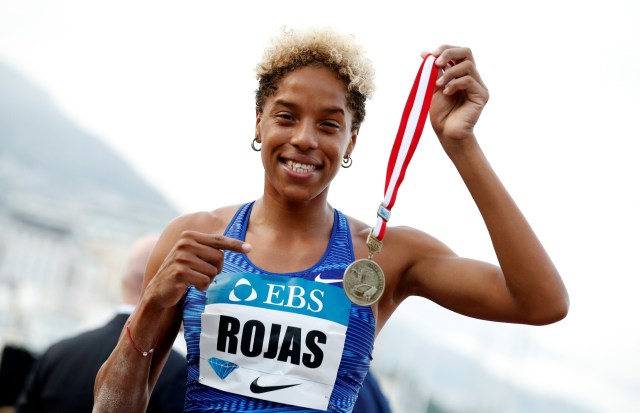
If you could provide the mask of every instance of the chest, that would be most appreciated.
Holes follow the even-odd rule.
[[[275,236],[253,234],[252,232],[248,232],[246,239],[253,247],[251,252],[246,257],[256,266],[266,271],[274,273],[287,273],[298,272],[310,268],[322,260],[329,246],[330,236],[320,237],[290,238],[283,234]]]

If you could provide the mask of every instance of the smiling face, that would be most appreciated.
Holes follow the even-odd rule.
[[[322,200],[326,201],[329,185],[339,170],[343,156],[352,152],[357,136],[357,130],[351,132],[353,116],[347,105],[347,89],[343,82],[330,70],[323,67],[306,66],[288,73],[279,83],[276,92],[267,98],[261,112],[256,114],[256,136],[262,144],[262,159],[265,170],[265,195],[280,197],[292,202],[305,202],[313,200],[322,194]]]

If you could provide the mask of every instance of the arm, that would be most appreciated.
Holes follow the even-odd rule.
[[[446,247],[425,234],[399,229],[396,233],[399,244],[416,253],[411,257],[407,257],[408,267],[399,286],[401,296],[416,295],[425,296],[446,307],[466,315],[491,320],[532,324],[548,324],[564,318],[568,310],[568,295],[560,276],[529,224],[495,173],[479,147],[473,129],[489,96],[487,89],[477,72],[471,51],[465,48],[442,46],[432,54],[437,57],[436,66],[444,69],[449,62],[453,63],[438,79],[430,110],[432,125],[445,151],[457,169],[483,217],[499,263],[499,267],[486,263],[459,257]]]
[[[97,374],[94,391],[94,412],[112,412],[116,411],[145,412],[151,392],[168,357],[181,323],[181,302],[189,286],[193,285],[204,292],[221,269],[223,262],[223,249],[230,249],[240,252],[247,252],[248,244],[218,235],[196,231],[192,229],[211,228],[211,215],[203,213],[190,215],[176,219],[163,232],[149,261],[145,276],[144,293],[129,322],[131,337],[138,347],[144,350],[155,348],[151,355],[144,357],[132,346],[125,327],[113,352]]]

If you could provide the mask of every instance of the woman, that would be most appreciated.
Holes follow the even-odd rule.
[[[327,203],[328,190],[343,161],[350,160],[365,113],[365,102],[373,90],[371,65],[353,39],[328,30],[285,31],[266,51],[257,71],[255,150],[259,145],[265,174],[263,195],[254,202],[179,217],[167,226],[148,264],[144,295],[111,356],[97,376],[94,411],[142,411],[183,320],[190,367],[185,411],[241,411],[302,412],[322,410],[350,412],[368,368],[375,336],[404,299],[417,294],[461,314],[486,320],[537,325],[557,322],[568,313],[568,296],[559,274],[527,222],[482,154],[473,129],[489,96],[469,49],[443,45],[432,53],[440,72],[430,110],[430,122],[444,149],[460,173],[486,223],[500,266],[460,257],[433,236],[409,227],[387,227],[382,251],[373,257],[383,270],[386,287],[379,301],[369,306],[351,305],[340,288],[344,269],[355,260],[368,257],[369,225],[339,212]]]

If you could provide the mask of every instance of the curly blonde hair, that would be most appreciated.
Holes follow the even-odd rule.
[[[261,114],[266,99],[276,92],[279,81],[287,74],[298,68],[306,66],[319,66],[326,67],[335,72],[344,83],[347,89],[347,103],[353,114],[352,130],[358,129],[365,117],[365,102],[372,97],[375,87],[373,82],[375,73],[370,60],[366,58],[364,48],[356,43],[354,36],[341,34],[336,32],[329,28],[312,28],[304,30],[296,30],[283,28],[281,34],[273,39],[270,46],[265,51],[261,62],[256,66],[256,75],[259,82],[258,88],[255,93],[256,103],[256,110]]]

